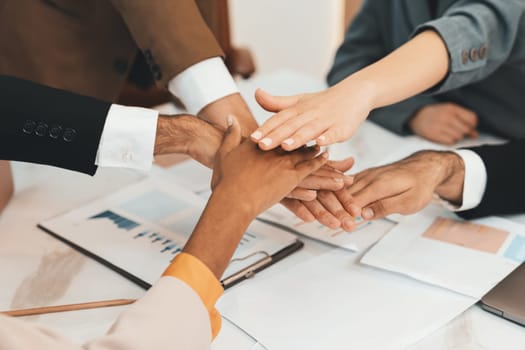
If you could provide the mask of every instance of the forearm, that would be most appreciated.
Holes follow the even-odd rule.
[[[245,137],[249,135],[256,129],[258,125],[247,105],[239,93],[235,93],[224,97],[206,106],[200,111],[198,115],[207,121],[218,126],[222,129],[227,129],[226,121],[228,116],[232,115],[236,117],[240,124],[242,129],[242,133]]]
[[[449,58],[446,46],[442,39],[436,32],[430,30],[421,33],[386,57],[349,77],[337,85],[336,88],[351,91],[358,86],[367,92],[369,106],[371,110],[389,105],[406,99],[424,91],[436,85],[446,77],[449,67]]]
[[[9,162],[5,161],[0,161],[0,212],[3,210],[13,193],[14,187],[12,175]]]
[[[184,252],[193,255],[205,264],[219,280],[221,278],[233,255],[246,229],[255,216],[250,213],[251,209],[244,205],[240,205],[243,201],[234,199],[230,193],[223,193],[219,187],[213,193],[190,239],[184,248]]]

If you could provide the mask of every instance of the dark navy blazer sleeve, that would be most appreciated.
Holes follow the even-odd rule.
[[[88,97],[78,95],[9,76],[0,76],[0,118],[1,122],[0,133],[0,159],[22,161],[50,165],[92,175],[96,172],[95,160],[106,118],[111,104]]]

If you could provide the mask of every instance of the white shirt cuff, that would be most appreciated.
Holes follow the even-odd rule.
[[[158,116],[158,112],[154,110],[136,107],[129,107],[113,104],[110,108],[105,124],[99,145],[95,164],[101,167],[120,167],[148,171],[151,167],[153,160],[153,156],[156,134]]]
[[[185,106],[188,113],[195,115],[199,113],[205,106],[223,97],[239,92],[237,85],[228,71],[221,57],[214,57],[200,62],[186,69],[171,80],[168,85],[169,91],[180,99]]]
[[[484,162],[478,154],[470,150],[454,150],[454,152],[462,158],[465,168],[465,174],[462,198],[462,206],[455,206],[448,202],[441,199],[436,195],[434,199],[437,202],[448,209],[455,211],[463,211],[475,208],[480,204],[485,191],[487,180],[487,173]]]

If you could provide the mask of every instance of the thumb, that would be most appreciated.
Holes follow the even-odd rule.
[[[227,123],[228,127],[224,134],[223,140],[221,145],[219,148],[218,152],[221,159],[225,157],[228,154],[240,144],[242,139],[241,130],[240,126],[237,119],[233,116],[227,116]]]
[[[285,96],[273,96],[261,89],[257,89],[255,93],[255,98],[259,105],[264,109],[270,112],[277,113],[284,109],[288,108],[296,104],[303,95]]]

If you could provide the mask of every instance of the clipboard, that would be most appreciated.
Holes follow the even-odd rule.
[[[204,207],[205,201],[191,192],[172,183],[168,184],[157,178],[149,178],[61,215],[39,223],[37,227],[76,250],[100,263],[145,289],[150,288],[158,279],[174,257],[181,251]],[[259,272],[301,249],[305,245],[296,236],[278,227],[255,220],[249,227],[242,240],[221,280],[223,287],[227,289],[245,280],[253,277]]]

